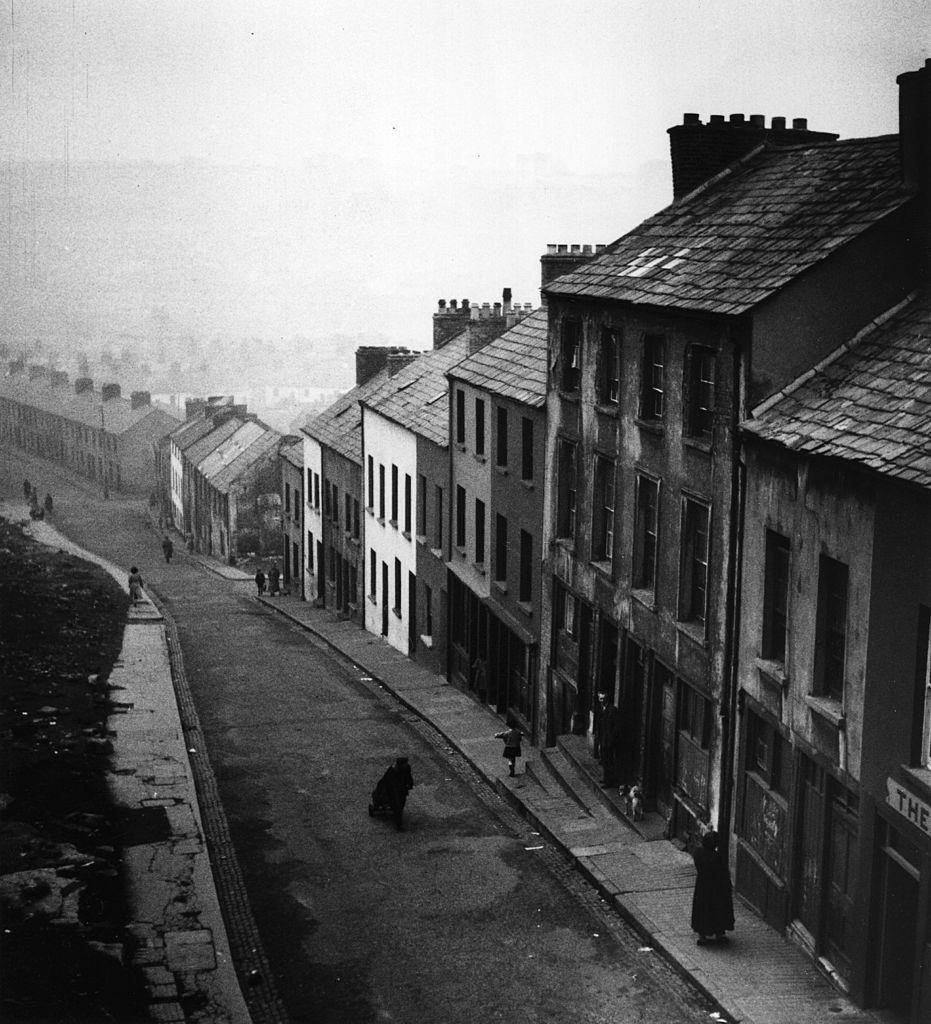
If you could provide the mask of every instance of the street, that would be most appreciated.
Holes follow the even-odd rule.
[[[128,567],[135,563],[177,624],[188,678],[253,910],[280,991],[293,1021],[342,1022],[578,1021],[707,1021],[708,1005],[637,938],[566,863],[522,822],[425,723],[303,631],[254,600],[252,583],[229,581],[209,572],[180,549],[166,566],[144,501],[104,500],[59,479],[50,468],[13,457],[0,482],[4,495],[16,498],[25,475],[55,496],[54,525],[78,543]],[[415,781],[402,830],[366,812],[372,787],[398,754],[410,757]]]

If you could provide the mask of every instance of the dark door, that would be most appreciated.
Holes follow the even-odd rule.
[[[298,586],[302,580],[300,553],[300,548],[298,542],[292,542],[292,578]]]
[[[382,562],[382,622],[381,635],[387,637],[389,630],[389,573],[387,563]]]
[[[915,982],[917,919],[919,904],[919,851],[896,830],[884,825],[886,837],[882,850],[880,871],[877,1000],[877,1006],[896,1012],[903,1022],[909,1019]]]
[[[317,592],[317,599],[320,604],[325,606],[325,586],[323,583],[324,574],[323,551],[323,543],[320,541],[316,541],[316,550],[317,584],[316,588]]]
[[[643,775],[643,766],[641,762],[641,723],[645,680],[644,663],[645,659],[643,647],[629,639],[626,648],[619,706],[621,714],[623,762],[621,768],[621,777],[625,784],[631,784]]]
[[[413,573],[409,573],[408,614],[408,632],[409,656],[413,658],[416,654],[417,648],[418,626],[417,610],[416,577]]]
[[[854,897],[857,889],[858,861],[859,810],[856,796],[840,786],[834,786],[831,800],[826,885],[825,943],[828,957],[844,978],[850,978],[852,949],[854,941],[853,918]]]
[[[815,942],[820,933],[820,917],[824,848],[823,830],[824,816],[824,772],[815,763],[806,757],[801,760],[798,818],[799,845],[796,870],[797,874],[795,890],[795,916],[808,932]]]

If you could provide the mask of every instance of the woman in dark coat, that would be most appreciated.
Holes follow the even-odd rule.
[[[734,930],[734,916],[732,890],[728,867],[724,852],[719,850],[717,833],[712,830],[702,836],[701,845],[692,852],[697,872],[691,912],[691,927],[698,935],[697,945],[703,945],[727,942],[725,932]]]

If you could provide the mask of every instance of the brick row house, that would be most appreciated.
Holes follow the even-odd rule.
[[[356,386],[302,427],[305,488],[304,511],[304,552],[305,596],[362,625],[364,621],[361,587],[364,576],[362,537],[362,418],[360,402],[417,355],[405,348],[364,346],[356,350]]]
[[[450,597],[449,676],[456,684],[471,691],[502,714],[514,717],[529,734],[535,734],[535,686],[539,662],[540,542],[543,515],[547,315],[544,308],[523,316],[519,323],[450,369],[451,433],[450,437],[452,538],[450,543],[448,589]]]
[[[279,452],[283,437],[241,406],[215,400],[188,402],[189,419],[170,434],[169,463],[172,525],[182,533],[196,551],[234,562],[239,556],[255,553],[261,557],[280,557],[281,547]]]
[[[119,384],[106,384],[95,392],[91,378],[79,377],[70,387],[67,374],[38,365],[25,366],[20,360],[9,363],[7,375],[0,377],[0,441],[12,444],[40,457],[51,460],[101,486],[112,490],[144,494],[152,491],[156,484],[155,450],[160,440],[178,425],[179,419],[172,409],[152,403],[149,391],[134,391],[129,398],[123,398]]]
[[[824,357],[863,324],[904,297],[916,276],[907,232],[914,216],[913,194],[903,182],[897,136],[847,141],[777,121],[769,129],[758,119],[702,122],[689,114],[671,133],[675,202],[600,253],[580,254],[576,268],[543,285],[549,308],[548,470],[543,539],[544,585],[540,710],[548,743],[567,732],[591,736],[596,729],[597,693],[618,706],[624,734],[623,782],[642,781],[649,810],[664,817],[669,834],[687,838],[698,823],[730,819],[733,722],[733,625],[739,524],[738,425],[750,408]],[[722,141],[740,139],[740,159]]]

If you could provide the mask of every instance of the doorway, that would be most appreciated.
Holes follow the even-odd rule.
[[[878,921],[878,946],[876,992],[876,1006],[891,1011],[904,1022],[909,1020],[915,986],[919,895],[919,880],[920,850],[897,830],[882,821],[880,827],[880,863]]]
[[[381,635],[387,638],[389,631],[389,572],[387,563],[382,562],[382,612]]]

